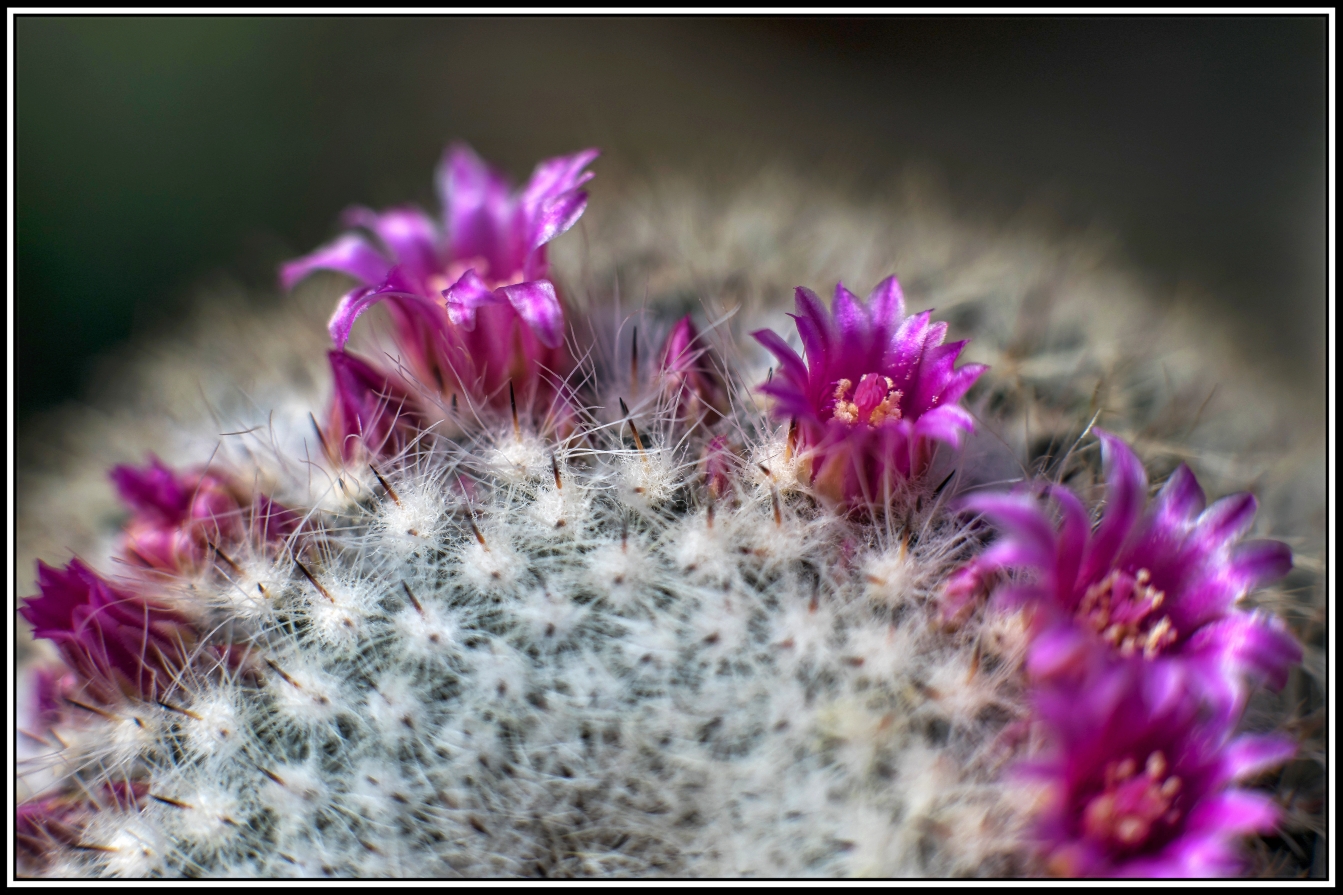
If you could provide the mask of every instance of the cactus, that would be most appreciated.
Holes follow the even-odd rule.
[[[1279,735],[1235,735],[1287,726],[1289,696],[1304,686],[1297,639],[1312,657],[1314,632],[1298,603],[1278,602],[1297,634],[1262,613],[1231,615],[1273,646],[1272,656],[1198,652],[1166,629],[1138,632],[1156,645],[1042,672],[1061,635],[1092,637],[1092,628],[1048,613],[1027,540],[1053,519],[1008,486],[1047,480],[1083,513],[1102,504],[1096,418],[1152,455],[1159,474],[1198,419],[1186,401],[1205,357],[1171,353],[1177,382],[1165,381],[1133,346],[1153,312],[1067,253],[1023,239],[1008,245],[1087,292],[1126,294],[1119,325],[1064,302],[1051,322],[1021,299],[1025,262],[1005,266],[971,234],[949,227],[908,240],[910,283],[973,340],[944,347],[937,317],[903,314],[898,283],[866,256],[900,231],[876,213],[815,202],[808,225],[828,240],[794,263],[774,180],[703,222],[649,225],[632,201],[590,227],[584,273],[546,244],[579,221],[593,151],[543,162],[521,192],[458,145],[442,165],[443,224],[414,209],[350,212],[351,233],[283,269],[286,288],[323,267],[357,278],[329,322],[334,351],[309,338],[252,344],[266,358],[241,401],[222,371],[198,372],[212,418],[179,417],[176,437],[154,439],[171,464],[123,450],[112,478],[131,515],[62,571],[45,565],[21,613],[65,663],[38,654],[27,663],[17,841],[22,875],[202,877],[1220,875],[1246,871],[1241,835],[1310,823],[1307,810],[1234,785],[1309,749]],[[787,267],[823,259],[829,245],[877,290],[865,305],[839,285],[833,309],[799,289],[800,358],[777,312],[785,275],[819,286],[830,271]],[[1225,591],[1231,600],[1285,572],[1283,545],[1232,557],[1248,517],[1196,552],[1199,577],[1254,565]],[[1221,461],[1221,485],[1257,461],[1243,432],[1206,424],[1190,446]],[[75,514],[95,515],[73,475],[27,486]],[[627,315],[607,290],[622,278],[652,283],[657,299]],[[1118,489],[1146,485],[1140,459],[1103,430],[1107,454],[1132,460]],[[318,274],[280,315],[301,316],[335,281]],[[727,276],[756,244],[771,246],[752,282]],[[686,283],[677,257],[699,258],[722,279]],[[1138,583],[1187,580],[1185,553]],[[1290,527],[1293,493],[1289,479],[1268,510]],[[1142,732],[1131,744],[1092,745],[1114,726]],[[139,368],[171,402],[164,361]],[[706,299],[688,317],[676,299],[698,289]],[[1152,697],[1156,680],[1176,679],[1174,701]],[[1092,707],[1080,720],[1059,709],[1072,700]],[[1171,322],[1159,353],[1188,332]],[[953,366],[962,348],[989,364]]]

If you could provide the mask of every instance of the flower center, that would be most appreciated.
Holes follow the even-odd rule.
[[[1156,615],[1166,595],[1150,584],[1150,571],[1141,568],[1135,576],[1117,569],[1087,589],[1077,610],[1077,617],[1089,625],[1124,656],[1130,656],[1141,650],[1144,659],[1152,659],[1177,640],[1179,633],[1166,615]]]
[[[1167,760],[1159,749],[1148,756],[1143,775],[1136,775],[1136,762],[1131,758],[1108,764],[1105,770],[1105,789],[1086,803],[1082,819],[1083,832],[1090,838],[1125,848],[1133,848],[1146,842],[1158,824],[1174,825],[1180,819],[1180,811],[1171,806],[1182,788],[1182,779],[1173,775],[1167,776]]]
[[[839,379],[835,383],[832,417],[853,426],[863,422],[873,428],[886,421],[901,419],[900,401],[904,394],[894,387],[894,383],[890,378],[873,373],[863,375],[855,391],[852,381],[846,378]],[[853,391],[852,400],[847,396]]]

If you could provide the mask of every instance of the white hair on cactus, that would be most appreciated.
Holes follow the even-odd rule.
[[[482,534],[474,541],[464,545],[459,556],[465,579],[479,591],[489,593],[501,593],[510,592],[518,582],[526,566],[525,562],[503,535],[503,526],[499,525],[486,536]]]
[[[184,746],[193,754],[202,757],[222,757],[241,747],[246,735],[241,723],[240,703],[243,695],[230,687],[213,687],[203,690],[192,702],[190,708],[178,722],[184,734]]]

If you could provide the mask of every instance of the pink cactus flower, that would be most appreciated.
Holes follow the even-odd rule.
[[[1106,668],[1077,686],[1046,687],[1037,693],[1035,709],[1048,741],[1048,755],[1021,768],[1023,776],[1044,782],[1048,793],[1035,830],[1051,874],[1069,877],[1203,877],[1235,875],[1244,868],[1235,840],[1246,833],[1271,833],[1278,819],[1278,810],[1268,795],[1229,787],[1290,759],[1296,746],[1282,737],[1245,735],[1229,740],[1226,724],[1205,718],[1190,692],[1156,687],[1147,668],[1125,664]]]
[[[414,401],[404,384],[360,358],[343,350],[328,351],[333,377],[334,389],[324,437],[329,448],[341,461],[348,463],[364,457],[375,458],[393,456],[406,448],[421,429],[421,421]]]
[[[150,567],[166,571],[190,571],[200,568],[213,548],[227,548],[244,540],[250,533],[261,541],[281,539],[296,530],[299,520],[293,513],[263,495],[250,501],[225,476],[202,472],[177,473],[151,454],[144,469],[120,464],[109,473],[121,499],[134,511],[122,534],[126,553]]]
[[[81,815],[85,814],[84,806],[74,797],[54,796],[30,800],[16,806],[15,827],[15,855],[20,875],[40,872],[50,861],[52,856],[58,849],[76,844],[79,840]]]
[[[89,689],[99,700],[109,704],[121,696],[154,700],[169,689],[188,663],[199,637],[189,619],[179,612],[139,595],[117,589],[75,558],[64,571],[38,562],[39,596],[26,598],[18,613],[32,625],[34,637],[53,641],[68,666],[85,681]]]
[[[702,342],[691,318],[688,314],[676,323],[667,337],[661,350],[659,367],[662,385],[666,392],[675,402],[677,418],[692,424],[712,425],[727,412],[727,392],[724,382],[707,355],[707,348]]]
[[[388,301],[403,357],[421,381],[434,384],[445,398],[460,394],[474,407],[509,407],[509,384],[523,406],[545,411],[573,362],[564,344],[565,327],[561,299],[548,277],[547,243],[574,225],[586,208],[587,193],[579,188],[593,176],[584,170],[599,154],[594,149],[541,162],[522,191],[511,193],[505,176],[484,164],[468,147],[457,143],[448,149],[437,177],[445,218],[442,226],[417,209],[404,207],[378,213],[362,207],[347,211],[344,222],[365,232],[348,232],[331,243],[281,267],[281,281],[287,289],[316,268],[347,273],[361,283],[341,300],[328,326],[338,348],[344,348],[357,317],[377,302]]]
[[[965,341],[942,345],[948,325],[930,322],[931,311],[905,318],[902,292],[894,276],[879,283],[865,304],[838,283],[831,313],[809,289],[796,289],[796,323],[806,355],[806,363],[778,334],[764,329],[752,335],[780,360],[780,369],[761,390],[775,398],[773,413],[777,419],[796,421],[797,446],[802,462],[809,464],[813,489],[830,500],[851,505],[880,503],[902,482],[926,474],[938,442],[957,448],[973,427],[972,417],[957,403],[987,367],[975,363],[954,367]]]
[[[1209,505],[1191,470],[1183,464],[1164,485],[1144,514],[1148,481],[1139,459],[1122,440],[1097,428],[1107,472],[1107,505],[1094,532],[1079,498],[1057,485],[1047,490],[1063,519],[1058,529],[1040,502],[1027,495],[977,495],[966,501],[967,508],[983,513],[999,526],[1004,536],[979,561],[988,568],[1026,570],[1028,576],[998,590],[999,600],[1031,604],[1040,611],[1027,668],[1038,678],[1073,673],[1089,662],[1106,655],[1159,665],[1158,673],[1177,676],[1231,712],[1243,701],[1246,674],[1281,687],[1289,667],[1301,660],[1300,647],[1274,616],[1236,609],[1237,601],[1257,585],[1284,576],[1291,567],[1291,551],[1281,542],[1262,540],[1239,543],[1251,526],[1257,503],[1249,493],[1231,495]]]
[[[726,436],[719,435],[710,440],[703,453],[703,460],[706,485],[712,498],[716,500],[730,493],[734,458]]]

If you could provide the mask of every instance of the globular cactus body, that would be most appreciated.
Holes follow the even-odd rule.
[[[1178,636],[1130,624],[1151,650],[1127,648],[1040,674],[1054,635],[1092,636],[1071,614],[1050,614],[1037,564],[1085,564],[1092,579],[1131,584],[1137,569],[1106,573],[1127,534],[1100,525],[1090,542],[1019,496],[963,498],[1011,461],[1011,446],[965,441],[996,395],[981,364],[954,365],[964,343],[942,345],[947,326],[904,312],[897,282],[885,279],[865,304],[839,286],[831,311],[804,289],[797,296],[803,358],[777,333],[756,333],[779,363],[731,337],[724,319],[639,317],[639,327],[581,337],[550,274],[544,246],[582,215],[590,152],[544,162],[520,194],[460,146],[443,164],[444,226],[413,210],[350,213],[362,229],[285,268],[288,283],[325,266],[364,281],[341,300],[331,321],[333,397],[310,423],[298,412],[191,473],[118,467],[117,483],[134,508],[113,573],[42,568],[41,593],[21,610],[40,636],[55,639],[74,674],[36,669],[25,719],[27,792],[18,820],[20,872],[53,876],[464,876],[509,875],[902,876],[1236,872],[1235,835],[1273,828],[1275,810],[1231,783],[1291,755],[1285,740],[1230,737],[1256,683],[1282,683],[1297,646],[1265,617],[1219,610],[1264,647],[1178,665]],[[1185,572],[1180,555],[1147,574],[1195,588],[1216,578],[1222,604],[1284,570],[1282,552],[1230,553],[1250,519],[1242,513]],[[367,357],[346,350],[355,318],[379,302],[391,313],[391,350]],[[1117,718],[1148,735],[1123,755],[1086,751]],[[1152,702],[1153,669],[1174,669],[1178,699]],[[1069,697],[1093,701],[1090,728],[1056,716]],[[1108,463],[1138,461],[1118,439],[1105,434]],[[1216,695],[1179,678],[1222,674]],[[1137,759],[1152,780],[1133,784]]]

